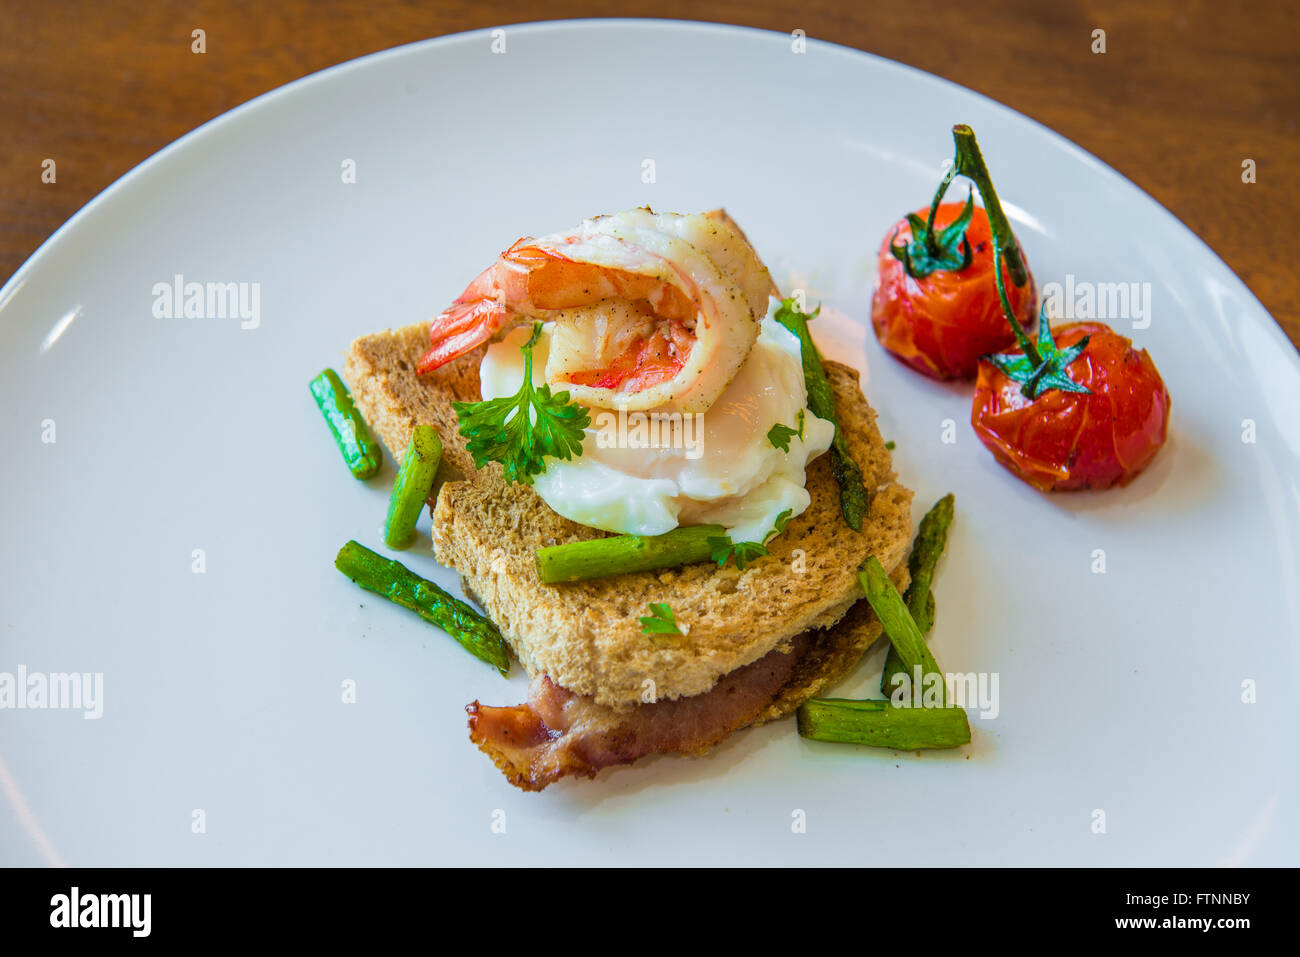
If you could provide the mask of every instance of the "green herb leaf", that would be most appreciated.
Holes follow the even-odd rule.
[[[770,553],[761,542],[733,542],[728,536],[714,537],[706,539],[711,548],[711,558],[720,567],[733,557],[738,568],[743,571],[749,563]]]
[[[706,541],[711,550],[710,555],[711,559],[720,567],[730,558],[732,549],[732,542],[729,536],[709,536]]]
[[[763,544],[755,542],[740,542],[733,544],[731,553],[735,560],[737,567],[743,571],[749,563],[770,553]]]
[[[508,482],[532,485],[532,477],[546,470],[545,456],[566,460],[581,455],[584,431],[590,422],[589,412],[579,404],[570,402],[568,390],[552,395],[549,384],[535,387],[532,382],[533,348],[540,339],[542,323],[535,321],[532,336],[521,348],[524,358],[524,375],[520,390],[513,396],[475,402],[452,403],[460,424],[459,432],[470,440],[466,446],[478,469],[490,461],[502,462]]]
[[[648,603],[650,615],[639,619],[643,632],[648,635],[678,635],[682,634],[676,623],[674,613],[667,603]]]
[[[743,571],[751,561],[770,554],[765,544],[783,532],[792,515],[792,509],[786,509],[776,516],[773,529],[765,536],[763,542],[733,542],[729,536],[709,536],[706,541],[711,550],[711,558],[720,567],[724,565],[728,559],[734,558],[738,568]]]
[[[786,453],[790,451],[789,446],[791,438],[798,436],[802,438],[799,431],[779,423],[775,423],[766,435],[772,446]]]
[[[801,441],[804,437],[805,419],[806,413],[805,409],[801,408],[797,411],[796,422],[796,428],[792,428],[780,423],[774,424],[767,434],[768,439],[772,446],[784,452],[789,453],[789,444],[792,437],[797,436]]]

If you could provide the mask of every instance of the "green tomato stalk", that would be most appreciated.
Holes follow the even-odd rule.
[[[1053,387],[1062,391],[1087,394],[1091,391],[1072,380],[1068,373],[1068,365],[1083,352],[1088,342],[1087,335],[1071,347],[1061,351],[1055,345],[1048,318],[1044,312],[1040,318],[1037,344],[1031,340],[1008,301],[1003,274],[1003,263],[1013,283],[1019,288],[1028,282],[1029,275],[1021,250],[992,184],[991,178],[972,129],[963,123],[953,126],[955,149],[954,161],[945,175],[931,210],[931,223],[938,203],[953,178],[958,175],[967,176],[980,192],[983,199],[994,247],[995,282],[1002,310],[1023,355],[1002,353],[986,357],[1007,377],[1021,384],[1021,393],[1032,401]]]
[[[1002,207],[972,129],[963,123],[953,126],[955,149],[954,159],[941,184],[930,211],[931,225],[939,203],[953,178],[960,174],[971,180],[982,196],[994,247],[995,279],[1000,302],[1019,346],[1035,367],[1042,364],[1041,356],[1009,304],[1001,268],[1003,263],[1013,283],[1019,288],[1029,281],[1029,274],[1018,242]]]

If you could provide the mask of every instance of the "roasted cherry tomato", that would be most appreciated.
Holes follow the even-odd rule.
[[[1166,440],[1171,401],[1169,392],[1149,355],[1103,323],[1081,322],[1053,327],[1056,346],[1063,351],[1088,336],[1088,345],[1066,368],[1070,379],[1090,390],[1089,394],[1050,389],[1032,401],[1022,394],[1021,384],[1009,378],[990,361],[981,361],[973,399],[972,424],[981,441],[1005,467],[1042,491],[1099,488],[1126,483],[1148,465]],[[1017,348],[1007,354],[1023,354]]]
[[[980,356],[1011,346],[1016,341],[1000,306],[993,269],[994,249],[985,208],[975,207],[965,233],[970,252],[970,264],[959,270],[937,269],[917,279],[890,248],[911,243],[914,232],[905,218],[885,238],[879,251],[877,275],[873,298],[872,319],[878,339],[887,350],[912,367],[937,379],[974,378]],[[1010,279],[1004,264],[1003,277],[1009,304],[1026,327],[1032,326],[1036,313],[1037,293],[1032,275],[1018,288]],[[954,222],[962,212],[964,203],[942,203],[935,214],[935,233]],[[923,222],[929,215],[928,207],[915,213]]]

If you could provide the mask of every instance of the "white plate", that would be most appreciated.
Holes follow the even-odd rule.
[[[71,710],[0,711],[0,784],[14,812],[0,818],[0,862],[89,864],[446,863],[1137,864],[1298,863],[1297,801],[1300,361],[1245,285],[1169,214],[1103,164],[1023,116],[924,73],[812,39],[799,55],[785,35],[683,23],[612,21],[508,27],[504,55],[482,31],[370,56],[289,85],[189,134],[110,188],[49,240],[0,292],[0,439],[5,450],[0,671],[102,673],[102,718]],[[975,743],[961,753],[898,754],[802,741],[790,720],[737,735],[707,759],[661,758],[537,794],[518,793],[466,739],[465,702],[515,703],[525,691],[518,667],[509,684],[412,615],[352,586],[331,567],[336,548],[351,537],[376,546],[393,465],[365,484],[347,474],[306,387],[357,335],[429,317],[511,240],[637,203],[686,212],[725,204],[787,287],[800,286],[829,307],[816,329],[832,355],[856,364],[920,512],[954,490],[959,514],[938,580],[935,650],[947,670],[999,674],[999,717],[973,720]],[[875,249],[888,225],[931,196],[956,120],[974,125],[1039,281],[1142,281],[1154,290],[1150,328],[1127,332],[1153,354],[1173,394],[1172,439],[1148,473],[1122,491],[1043,497],[1001,470],[970,432],[968,390],[935,385],[887,358],[866,326]],[[188,281],[260,283],[260,321],[155,318],[153,286],[180,274]],[[874,692],[880,651],[838,690],[847,696]],[[450,586],[424,541],[402,561]],[[955,421],[955,444],[941,442],[943,419]],[[1093,574],[1094,550],[1105,549],[1106,573]],[[343,183],[343,161],[356,161],[356,183]]]

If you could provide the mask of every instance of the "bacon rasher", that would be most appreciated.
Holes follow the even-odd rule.
[[[533,680],[528,701],[517,706],[493,707],[475,702],[467,706],[471,740],[492,759],[514,785],[525,790],[539,790],[569,774],[593,777],[603,767],[630,763],[649,754],[702,754],[737,730],[755,722],[790,681],[811,640],[806,633],[791,640],[788,651],[777,650],[721,678],[709,692],[695,696],[640,705],[620,712],[557,686],[544,673]]]

